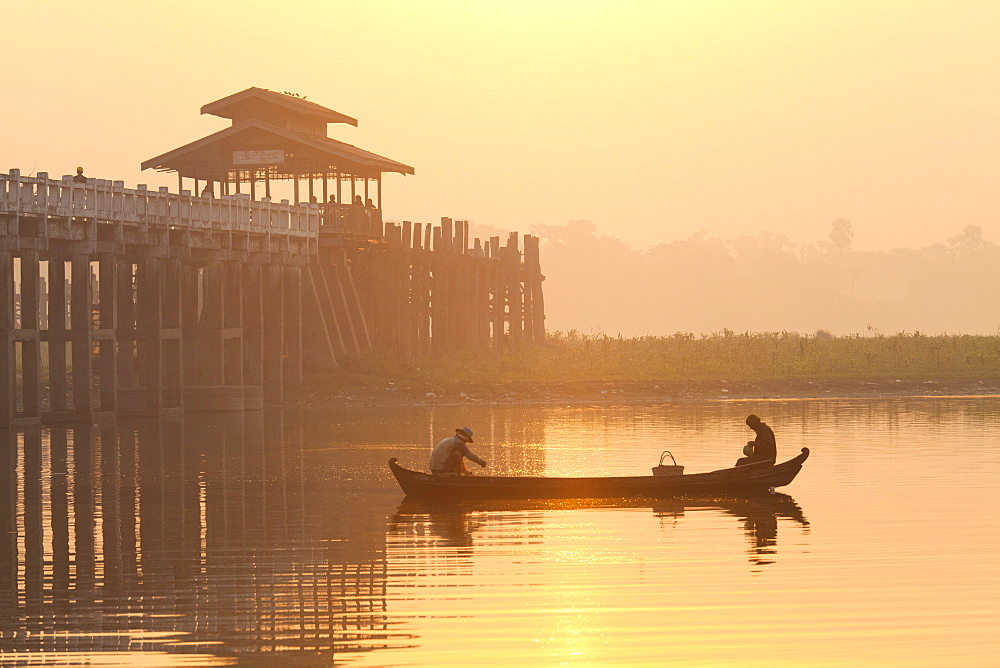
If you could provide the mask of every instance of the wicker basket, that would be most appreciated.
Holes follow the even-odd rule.
[[[670,451],[665,451],[661,454],[659,466],[652,467],[652,472],[654,476],[660,476],[679,475],[683,474],[684,467],[680,465],[677,465],[676,460]],[[672,465],[666,465],[663,463],[664,459],[668,454],[673,463]]]

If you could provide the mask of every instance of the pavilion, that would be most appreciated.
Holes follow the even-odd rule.
[[[345,203],[342,197],[344,181],[350,182],[350,198],[346,204],[369,203],[369,185],[375,184],[375,201],[367,208],[381,209],[381,182],[383,173],[414,174],[414,168],[326,136],[328,123],[342,123],[357,126],[357,120],[293,94],[252,87],[202,106],[201,112],[231,119],[232,126],[143,162],[141,168],[177,173],[179,190],[183,190],[185,178],[193,179],[193,195],[223,195],[246,193],[256,200],[259,185],[263,185],[263,197],[271,198],[271,181],[293,180],[294,203],[319,201],[329,206],[331,195],[335,196],[338,213]]]

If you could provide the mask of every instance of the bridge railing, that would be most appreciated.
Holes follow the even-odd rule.
[[[126,189],[122,181],[90,179],[85,183],[77,183],[68,175],[59,180],[49,179],[47,174],[40,173],[35,177],[21,177],[19,170],[12,169],[9,174],[0,174],[0,213],[90,218],[102,221],[129,224],[150,224],[198,230],[280,234],[311,239],[318,239],[323,213],[318,204],[291,205],[286,199],[277,204],[266,199],[252,201],[249,195],[229,195],[218,198],[197,197],[184,190],[180,194],[168,192],[166,186],[152,191],[141,185],[135,189]]]
[[[323,213],[323,232],[363,239],[378,239],[382,237],[383,224],[381,210],[354,204],[327,203],[322,205]]]

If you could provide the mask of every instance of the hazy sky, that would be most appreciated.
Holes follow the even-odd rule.
[[[331,124],[329,135],[416,167],[416,176],[389,175],[383,186],[387,217],[427,222],[444,215],[514,230],[584,218],[638,248],[704,231],[728,237],[770,231],[804,243],[826,238],[836,217],[853,221],[857,249],[924,246],[958,234],[967,224],[980,225],[987,240],[1000,241],[1000,1],[858,2],[708,2],[465,1],[317,2],[61,2],[0,0],[2,79],[0,86],[0,167],[67,175],[80,163],[91,176],[176,188],[176,176],[139,171],[140,162],[227,126],[230,121],[198,114],[201,105],[253,85],[294,92],[360,120],[359,128]]]

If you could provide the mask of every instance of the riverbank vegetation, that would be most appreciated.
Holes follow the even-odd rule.
[[[629,338],[581,334],[575,331],[549,333],[545,345],[513,350],[498,356],[461,354],[401,361],[376,353],[344,359],[338,373],[317,375],[307,381],[306,394],[333,391],[349,392],[369,388],[410,391],[415,397],[423,392],[494,396],[506,389],[517,394],[526,389],[535,391],[572,386],[577,394],[602,391],[604,387],[630,388],[634,394],[668,391],[682,394],[706,388],[718,393],[719,383],[734,383],[748,393],[799,395],[816,384],[844,388],[847,393],[857,393],[855,388],[904,382],[919,390],[926,383],[941,383],[940,387],[959,387],[958,393],[990,391],[1000,378],[1000,336],[899,334],[837,337],[822,331],[807,335],[788,332],[738,333],[726,330],[708,335],[681,334]]]

